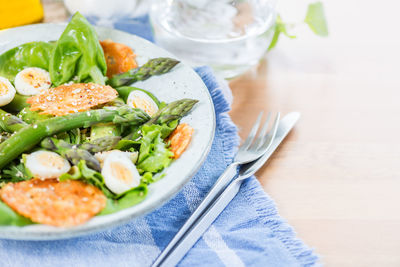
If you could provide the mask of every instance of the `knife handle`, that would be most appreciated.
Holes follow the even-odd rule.
[[[185,233],[182,237],[162,260],[159,266],[166,267],[172,266],[176,266],[179,262],[192,247],[215,220],[218,217],[239,191],[240,187],[244,180],[240,179],[236,179],[229,184],[229,185],[222,193],[202,214]]]
[[[237,168],[238,164],[235,162],[230,164],[223,173],[218,179],[204,199],[195,210],[180,229],[155,261],[152,266],[160,266],[160,264],[163,260],[169,253],[192,225],[196,221],[197,221],[209,205],[214,202],[214,201],[222,192],[230,182],[237,172]]]

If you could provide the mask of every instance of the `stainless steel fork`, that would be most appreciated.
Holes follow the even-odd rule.
[[[202,214],[205,209],[222,193],[225,188],[236,175],[238,166],[242,164],[246,164],[259,158],[269,149],[276,134],[279,123],[280,113],[277,113],[273,124],[270,130],[268,132],[271,115],[270,111],[260,133],[257,137],[257,133],[262,119],[263,112],[260,112],[257,119],[248,136],[244,142],[240,147],[233,161],[218,179],[204,199],[180,229],[164,250],[162,252],[152,266],[159,266],[163,258],[172,250],[174,246],[182,237],[190,227]]]
[[[188,230],[161,262],[160,267],[165,267],[176,266],[180,261],[193,246],[197,242],[218,216],[222,213],[225,208],[237,194],[244,180],[252,176],[255,172],[261,168],[270,157],[292,129],[301,115],[297,112],[291,112],[280,120],[277,132],[272,144],[265,154],[256,160],[247,164],[241,166],[238,174],[217,198],[206,209]]]

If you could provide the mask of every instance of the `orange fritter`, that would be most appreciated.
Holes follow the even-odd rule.
[[[109,40],[99,41],[103,49],[107,65],[107,77],[111,77],[116,74],[122,73],[137,67],[137,64],[135,60],[136,56],[130,47],[124,44],[114,42],[108,39]]]
[[[49,114],[59,116],[77,112],[86,111],[95,106],[109,102],[116,98],[118,94],[116,90],[111,87],[92,83],[76,83],[78,84],[63,85],[46,90],[37,95],[30,97],[27,101],[31,106],[31,110],[34,111],[41,110],[40,114]]]
[[[176,129],[172,132],[168,139],[170,143],[170,150],[174,153],[174,157],[175,159],[179,158],[184,151],[185,151],[191,140],[192,134],[194,133],[194,129],[186,123],[181,123],[183,124],[178,125]]]
[[[102,192],[94,186],[79,181],[71,180],[60,182],[54,179],[41,180],[36,178],[31,180],[15,183],[9,183],[0,190],[0,196],[3,201],[18,213],[32,220],[33,222],[64,227],[79,225],[87,221],[102,210],[106,204],[106,198]]]

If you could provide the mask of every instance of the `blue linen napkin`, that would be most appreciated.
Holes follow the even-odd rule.
[[[217,125],[215,137],[211,150],[205,162],[199,171],[192,179],[176,196],[161,207],[147,215],[136,219],[125,225],[87,236],[59,241],[24,241],[0,240],[0,266],[147,266],[151,264],[200,202],[215,181],[232,160],[239,142],[237,129],[226,112],[230,109],[229,104],[223,94],[226,84],[218,83],[209,67],[199,67],[196,71],[208,87],[215,106]],[[279,216],[274,202],[267,196],[256,178],[252,177],[244,182],[239,193],[179,264],[180,266],[317,266],[318,256],[300,240],[296,238],[293,229]],[[116,23],[114,27],[151,39],[147,17],[143,17],[134,21]]]

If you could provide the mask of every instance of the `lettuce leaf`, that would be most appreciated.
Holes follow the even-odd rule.
[[[81,180],[93,185],[100,189],[104,194],[107,198],[118,198],[118,195],[115,194],[108,189],[105,184],[103,176],[98,172],[87,167],[85,160],[81,160],[78,165],[79,166],[73,166],[69,172],[62,175],[59,178],[60,181],[71,180]]]
[[[4,77],[8,79],[13,82],[17,73],[25,68],[30,67],[36,67],[48,70],[52,51],[54,47],[54,43],[43,42],[34,42],[26,43],[11,49],[7,51],[0,55],[0,76]]]
[[[166,128],[161,125],[143,125],[142,130],[142,136],[141,142],[138,161],[137,167],[142,171],[155,173],[160,171],[169,166],[172,160],[173,154],[168,148],[163,139],[163,134],[162,130]],[[163,133],[166,135],[166,132]]]
[[[18,163],[12,162],[7,168],[3,169],[0,176],[1,182],[18,182],[28,180],[33,177],[32,176],[26,168],[22,162]]]
[[[121,99],[122,98],[123,101],[126,102],[129,96],[129,94],[133,91],[137,91],[135,90],[141,91],[147,94],[157,105],[160,109],[160,102],[156,96],[150,92],[144,89],[139,88],[130,86],[121,86],[123,87],[118,87],[114,89],[118,91],[118,94]]]
[[[20,215],[15,212],[7,205],[4,202],[0,201],[0,225],[5,225],[22,226],[26,225],[33,224],[33,222],[27,218],[24,217]]]
[[[124,151],[132,151],[132,149],[135,151],[139,150],[142,143],[143,126],[144,128],[145,126],[145,133],[148,126],[149,128],[149,125],[144,125],[140,127],[134,127],[132,128],[130,133],[118,142],[118,143],[115,148],[116,149]],[[159,125],[150,125],[154,128],[155,128],[161,132],[161,138],[164,139],[168,137],[177,126],[179,124],[179,120],[173,120],[173,121]]]
[[[139,186],[132,189],[122,194],[118,195],[113,193],[105,186],[104,179],[101,173],[95,171],[91,169],[86,166],[85,161],[81,160],[78,166],[73,166],[72,171],[66,174],[64,174],[60,177],[60,181],[64,181],[68,179],[75,180],[82,180],[95,186],[101,189],[107,198],[106,207],[97,215],[104,215],[113,213],[132,206],[137,204],[145,198],[147,194],[147,186],[145,183],[141,183]],[[152,178],[147,175],[147,179]]]
[[[139,203],[144,200],[147,194],[148,190],[147,185],[143,183],[139,185],[139,186],[132,189],[122,195],[117,199],[112,199],[108,198],[107,200],[106,207],[97,215],[105,215],[117,212],[124,209],[131,207]]]
[[[57,42],[50,61],[50,66],[49,70],[52,83],[56,86],[73,80],[75,82],[93,82],[99,84],[105,84],[105,77],[107,68],[105,58],[95,30],[85,18],[84,16],[77,12],[74,15]]]

